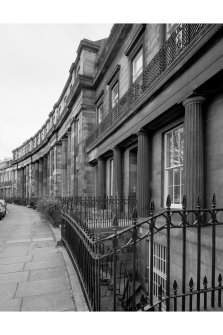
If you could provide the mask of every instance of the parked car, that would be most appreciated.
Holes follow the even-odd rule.
[[[4,199],[0,199],[0,221],[6,214],[6,207],[7,205]]]

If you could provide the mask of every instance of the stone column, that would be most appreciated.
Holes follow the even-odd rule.
[[[51,198],[53,196],[54,184],[54,171],[53,167],[54,163],[54,148],[51,148],[49,154],[49,194]]]
[[[198,193],[199,194],[201,206],[205,205],[204,204],[204,178],[203,157],[204,153],[203,134],[203,104],[206,98],[199,96],[186,99],[183,103],[184,108],[185,107],[184,135],[184,194],[186,194],[187,202],[187,208],[189,209],[196,208],[196,203]]]
[[[71,151],[70,176],[70,195],[74,196],[77,194],[76,189],[75,179],[76,169],[76,154],[75,150],[76,146],[76,120],[77,119],[73,118],[71,124],[71,129],[70,138],[71,144],[70,142]]]
[[[47,192],[47,156],[46,154],[43,158],[43,196],[46,196]]]
[[[30,175],[29,170],[30,164],[29,164],[25,167],[26,173],[26,198],[29,198],[30,191],[29,187],[30,181]]]
[[[61,165],[62,147],[61,142],[57,142],[54,148],[54,186],[54,196],[60,196],[62,195],[61,182]]]
[[[67,195],[67,153],[68,141],[67,137],[63,137],[65,138],[62,138],[62,146],[61,163],[61,168],[62,186],[62,197],[66,197]]]
[[[50,160],[50,150],[47,155],[47,173],[46,188],[46,195],[50,196],[50,170],[51,172],[50,167],[50,163],[51,165]]]
[[[31,163],[31,192],[30,196],[33,197],[35,197],[35,163]]]
[[[106,194],[106,188],[105,169],[105,162],[103,158],[101,157],[98,158],[97,173],[97,197],[101,197],[104,198]]]
[[[39,161],[36,161],[35,164],[35,197],[37,197],[38,199],[39,195]]]
[[[22,193],[23,195],[21,196],[25,198],[26,196],[26,188],[27,190],[26,185],[26,167],[23,167],[23,183],[22,187],[23,189]]]
[[[43,160],[41,157],[39,160],[39,197],[42,197],[43,195]]]
[[[113,190],[113,195],[118,198],[121,198],[122,194],[122,167],[121,156],[121,152],[120,148],[116,146],[113,150]]]
[[[70,196],[71,196],[71,133],[69,130],[67,134],[68,135],[67,150],[67,195]]]
[[[150,155],[150,142],[148,134],[145,129],[141,129],[138,133],[138,140],[137,163],[137,187],[136,191],[137,197],[137,215],[142,217],[148,215],[150,196],[150,159],[149,161]]]

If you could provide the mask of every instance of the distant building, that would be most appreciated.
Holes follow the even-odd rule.
[[[5,158],[4,160],[0,161],[0,197],[1,199],[10,198],[14,197],[16,194],[16,178],[17,174],[16,167],[12,166],[12,158]]]

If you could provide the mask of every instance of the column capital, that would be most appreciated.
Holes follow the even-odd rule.
[[[96,159],[97,163],[99,161],[104,161],[104,160],[103,156],[98,156]]]
[[[146,133],[146,130],[143,128],[139,129],[136,133],[137,137],[138,136],[142,135]]]
[[[120,151],[122,149],[117,145],[115,145],[112,150],[115,151]]]
[[[61,139],[62,142],[65,141],[69,140],[68,139],[67,133],[65,134],[64,135]]]
[[[190,97],[185,99],[182,103],[184,107],[188,106],[189,104],[198,103],[202,103],[206,100],[204,96],[193,96],[195,97]]]
[[[72,126],[72,124],[77,122],[77,118],[76,117],[72,117],[71,121],[70,122],[70,126]]]
[[[55,147],[56,146],[62,145],[62,141],[60,140],[59,140],[55,143]]]

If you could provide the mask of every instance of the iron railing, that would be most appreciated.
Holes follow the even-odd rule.
[[[214,194],[212,201],[211,209],[201,209],[198,197],[195,209],[187,209],[186,196],[183,197],[182,209],[171,209],[171,203],[170,196],[167,197],[166,209],[155,215],[153,201],[150,205],[150,215],[148,219],[138,222],[135,209],[132,216],[132,225],[118,231],[118,219],[114,215],[113,222],[113,233],[108,236],[102,237],[95,235],[92,231],[78,224],[69,214],[62,212],[62,241],[69,253],[78,272],[89,306],[93,310],[166,310],[178,310],[177,301],[181,301],[181,311],[191,310],[212,309],[216,307],[216,292],[218,292],[218,307],[221,301],[221,275],[218,276],[218,283],[216,283],[216,241],[217,235],[216,230],[223,225],[222,218],[223,208],[216,209],[216,199]],[[165,260],[165,291],[161,286],[154,275],[158,272],[155,268],[157,262],[154,250],[154,241],[165,244],[166,249]],[[149,270],[143,266],[141,261],[142,249],[145,254],[145,243],[148,239],[150,249],[146,251],[149,259]],[[197,247],[191,267],[188,262],[192,242]],[[202,252],[205,252],[206,260],[211,259],[209,263],[202,267]],[[181,274],[177,274],[177,282],[174,277],[177,273],[173,269],[177,262]],[[222,268],[221,257],[218,249],[218,269]],[[155,296],[155,285],[159,285],[159,295]],[[203,237],[209,242],[209,247],[202,243]],[[196,304],[192,306],[192,297],[196,297]],[[201,296],[204,296],[204,307],[201,306]],[[205,270],[209,271],[209,280],[206,275]],[[207,280],[211,282],[207,289]],[[187,289],[187,279],[190,283]],[[210,299],[207,295],[210,291]],[[201,288],[203,282],[204,288]]]
[[[72,218],[80,225],[84,228],[93,233],[97,231],[97,235],[104,231],[112,230],[113,228],[112,221],[115,214],[118,221],[118,225],[120,229],[127,227],[132,224],[132,218],[133,210],[136,206],[136,199],[132,197],[123,197],[119,198],[115,197],[72,197],[68,197],[64,198],[60,198],[62,204],[62,208],[63,212],[67,214]]]
[[[122,119],[130,113],[135,103],[139,101],[140,99],[157,78],[159,78],[163,73],[194,39],[204,28],[207,24],[179,24],[175,30],[164,44],[162,47],[149,63],[144,70],[120,99],[114,108],[109,112],[86,140],[86,145],[89,146],[93,145],[98,139],[103,137]]]

